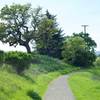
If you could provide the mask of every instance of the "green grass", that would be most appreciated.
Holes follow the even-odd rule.
[[[48,85],[48,83],[59,75],[60,74],[56,72],[47,74],[45,75],[46,74],[42,75],[36,77],[38,78],[33,78],[35,79],[34,82],[32,82],[29,80],[27,80],[23,77],[17,75],[13,73],[14,74],[10,73],[9,73],[5,71],[0,71],[0,100],[33,100],[32,98],[28,96],[28,92],[30,91],[34,91],[35,92],[41,96],[43,96],[44,93]]]
[[[38,98],[42,98],[47,88],[49,83],[54,79],[63,74],[64,74],[74,71],[72,70],[77,70],[78,68],[73,67],[64,63],[59,60],[55,59],[45,56],[36,55],[33,61],[33,63],[27,71],[26,69],[23,75],[19,75],[15,73],[15,71],[10,67],[12,66],[5,65],[4,67],[0,68],[0,100],[41,100]]]
[[[69,79],[69,84],[76,98],[76,100],[100,100],[100,67],[96,67],[98,68],[93,68],[86,71],[81,72],[73,74]]]
[[[9,73],[5,71],[0,71],[0,100],[15,100],[13,99],[18,100],[31,100],[31,99],[28,95],[27,97],[27,92],[31,89],[33,88],[32,83],[27,81],[22,77],[19,76],[15,74]]]

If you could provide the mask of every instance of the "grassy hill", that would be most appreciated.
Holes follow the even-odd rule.
[[[23,74],[21,75],[16,74],[12,68],[12,67],[6,64],[2,65],[0,69],[0,100],[41,100],[42,97],[47,88],[49,83],[54,79],[60,75],[68,73],[74,70],[76,70],[79,68],[76,68],[64,63],[61,61],[60,60],[51,58],[46,56],[36,55],[35,55],[32,63],[29,68],[30,69],[25,70]]]
[[[73,74],[69,79],[69,83],[74,94],[76,98],[76,100],[100,100],[100,67],[96,67],[88,70],[84,70],[84,71]]]

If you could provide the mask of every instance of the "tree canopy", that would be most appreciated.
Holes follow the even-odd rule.
[[[95,41],[90,37],[88,33],[85,33],[82,32],[78,33],[73,33],[74,38],[75,36],[79,36],[79,37],[83,38],[90,50],[94,50],[94,47],[95,49],[97,45]]]
[[[41,54],[43,54],[58,58],[61,58],[61,55],[63,43],[64,39],[61,28],[58,27],[58,24],[56,20],[56,16],[50,14],[49,11],[46,11],[46,14],[44,19],[42,19],[41,24],[40,23],[38,30],[39,28],[39,32],[40,31],[38,36],[39,36],[38,40],[36,41],[37,47],[37,51]]]
[[[62,54],[65,62],[69,63],[70,64],[76,65],[77,66],[86,67],[92,65],[95,60],[96,56],[95,55],[95,53],[93,49],[92,52],[87,44],[88,43],[84,40],[85,39],[81,37],[77,35],[78,36],[75,36],[67,37],[66,41],[65,41]]]
[[[39,24],[39,23],[42,18],[41,8],[39,7],[35,9],[32,9],[30,4],[22,5],[18,4],[14,4],[10,6],[7,5],[2,8],[0,12],[0,21],[1,19],[0,28],[0,40],[4,43],[9,43],[10,46],[15,46],[20,45],[26,47],[27,51],[27,52],[31,52],[30,46],[29,45],[30,41],[31,41],[35,38],[37,37],[35,36],[38,31],[37,32],[37,28]]]
[[[0,12],[0,21],[1,19],[0,28],[0,40],[4,43],[9,43],[10,46],[14,46],[16,47],[18,45],[24,46],[27,50],[28,54],[29,53],[31,52],[30,43],[34,43],[31,41],[35,41],[36,45],[36,49],[38,52],[38,53],[47,55],[52,56],[57,58],[61,58],[61,54],[62,50],[61,50],[63,43],[63,37],[61,28],[58,27],[58,24],[56,20],[56,16],[50,14],[48,10],[44,13],[42,13],[42,8],[40,7],[32,9],[30,4],[22,5],[18,4],[14,4],[10,6],[7,5],[2,8]]]

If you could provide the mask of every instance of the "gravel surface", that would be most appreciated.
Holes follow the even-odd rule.
[[[67,79],[68,77],[68,75],[63,75],[65,76],[62,76],[52,82],[51,83],[49,86],[47,91],[43,98],[43,100],[75,100],[75,99],[68,85]]]

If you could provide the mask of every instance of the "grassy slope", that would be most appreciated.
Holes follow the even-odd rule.
[[[2,69],[0,69],[0,100],[41,100],[39,99],[35,99],[34,96],[36,92],[37,96],[38,98],[39,96],[37,95],[40,95],[42,97],[47,88],[48,85],[51,81],[52,80],[59,76],[59,75],[64,74],[76,69],[77,68],[70,67],[72,66],[67,65],[56,59],[50,58],[46,56],[36,56],[34,60],[32,65],[31,65],[29,70],[26,70],[23,76],[20,76],[15,73],[10,72],[5,70],[4,68]],[[10,70],[9,67],[8,70]]]
[[[95,68],[91,69],[87,71],[82,72],[72,75],[69,79],[69,83],[72,89],[72,91],[73,91],[76,98],[76,100],[100,100],[100,68]]]
[[[27,80],[24,78],[15,74],[9,73],[5,71],[0,71],[0,100],[31,100],[32,98],[28,96],[28,92],[30,91],[34,91],[38,93],[40,94],[38,95],[43,95],[44,92],[47,87],[48,83],[53,79],[59,75],[59,73],[51,73],[44,75],[46,74],[37,77],[34,81],[34,82],[29,81],[31,80]]]

